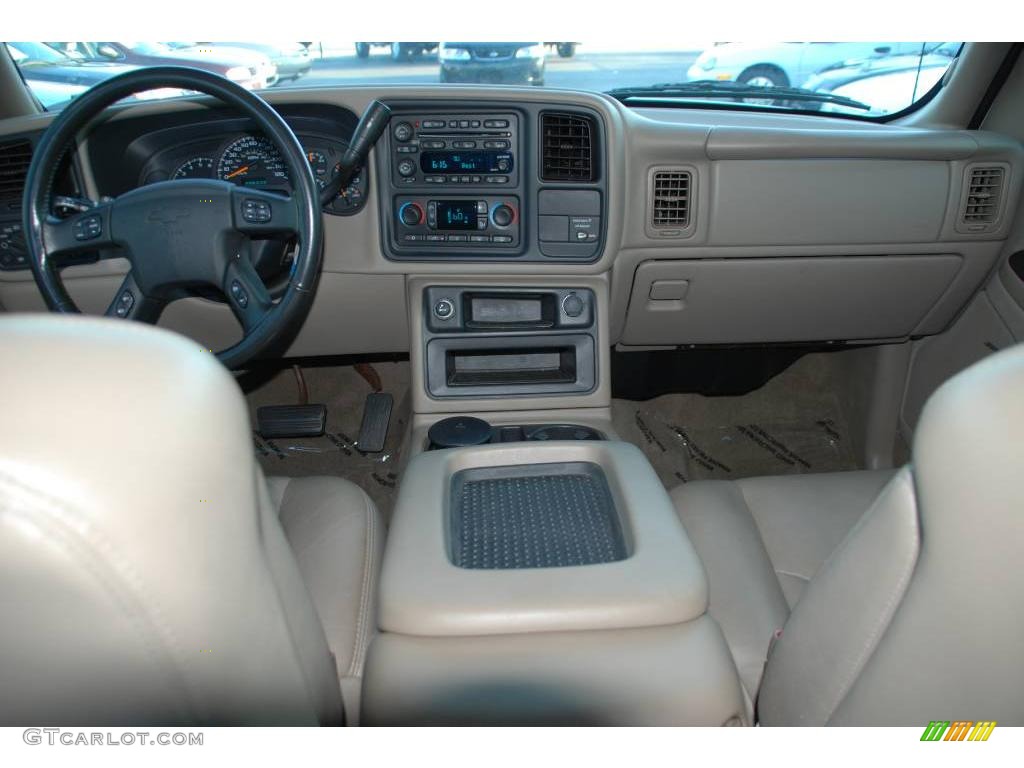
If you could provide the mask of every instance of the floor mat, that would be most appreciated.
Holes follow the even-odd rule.
[[[640,446],[667,488],[698,479],[734,479],[752,476],[836,471],[857,469],[845,419],[836,396],[835,379],[839,374],[834,357],[827,354],[808,354],[756,391],[738,397],[709,397],[693,394],[669,394],[647,401],[613,400],[613,423],[621,437]]]
[[[353,366],[321,366],[302,368],[309,392],[309,402],[327,404],[327,421],[325,435],[314,438],[284,438],[268,440],[253,432],[257,457],[266,474],[291,476],[332,475],[351,480],[367,492],[385,516],[390,515],[396,489],[400,447],[409,417],[409,368],[407,362],[372,364],[382,383],[382,391],[393,394],[394,404],[384,449],[381,453],[363,454],[357,444],[365,396],[374,390]],[[293,371],[288,368],[247,394],[253,425],[256,425],[256,408],[265,405],[292,404],[298,402],[298,389]]]

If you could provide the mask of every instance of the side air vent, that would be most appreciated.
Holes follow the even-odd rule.
[[[592,182],[596,180],[596,134],[594,120],[580,114],[545,112],[541,115],[542,143],[542,180],[550,181]]]
[[[998,215],[1003,183],[1004,171],[1002,167],[976,167],[971,170],[968,188],[967,199],[963,217],[964,221],[969,222],[993,223]]]
[[[651,169],[648,182],[649,189],[647,231],[650,236],[658,238],[684,237],[692,234],[693,229],[692,225],[693,203],[695,199],[695,171],[691,168],[669,167]]]
[[[966,181],[966,190],[961,212],[960,222],[967,231],[982,231],[991,227],[999,217],[1007,168],[998,165],[988,166],[979,166],[970,167]]]
[[[32,148],[30,142],[25,139],[11,142],[0,144],[0,200],[5,208],[15,208],[19,207],[32,154]]]

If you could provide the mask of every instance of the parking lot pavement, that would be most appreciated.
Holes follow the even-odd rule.
[[[700,52],[691,50],[675,52],[579,52],[574,58],[564,59],[552,55],[547,58],[545,86],[555,88],[603,91],[613,87],[645,85],[661,82],[676,82],[685,80],[685,73]],[[439,67],[435,53],[400,62],[394,62],[382,51],[362,60],[353,55],[337,56],[315,60],[311,72],[300,81],[300,85],[352,84],[369,82],[387,84],[422,84],[439,82]]]

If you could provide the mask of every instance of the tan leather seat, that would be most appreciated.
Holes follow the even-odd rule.
[[[762,725],[920,725],[934,719],[990,719],[1006,725],[1024,725],[1024,698],[1020,693],[1024,662],[1024,579],[1019,564],[1024,542],[1024,514],[1021,469],[1024,464],[1024,349],[1024,344],[994,355],[948,381],[930,399],[915,434],[913,464],[895,472],[864,472],[695,483],[678,488],[671,495],[708,573],[710,614],[720,622]]]
[[[359,683],[366,645],[375,625],[374,591],[384,531],[372,502],[356,486],[336,478],[265,479],[254,460],[249,414],[233,377],[205,350],[181,336],[142,325],[100,319],[26,315],[0,320],[0,423],[0,602],[5,612],[0,628],[0,725],[283,724],[338,724],[358,718]]]

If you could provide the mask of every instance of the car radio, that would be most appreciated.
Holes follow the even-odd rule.
[[[482,245],[510,248],[518,248],[520,240],[519,201],[515,196],[480,196],[473,198],[446,196],[431,198],[404,195],[395,197],[395,234],[398,244],[414,246],[451,246],[457,248],[478,248]]]
[[[448,186],[515,187],[518,183],[518,170],[516,159],[519,131],[518,117],[515,113],[485,114],[404,114],[391,119],[391,179],[397,188],[441,185]]]

